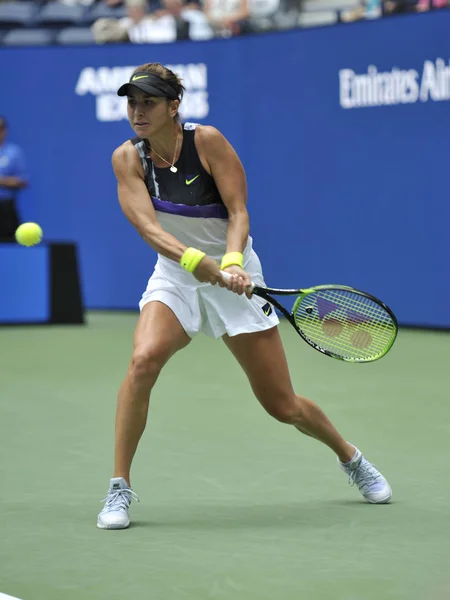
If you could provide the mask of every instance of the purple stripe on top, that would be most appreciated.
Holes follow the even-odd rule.
[[[152,196],[151,198],[155,210],[158,211],[170,214],[175,214],[181,216],[201,218],[211,218],[228,219],[228,213],[226,207],[222,204],[197,205],[193,206],[181,204],[177,204],[170,202],[161,200]]]

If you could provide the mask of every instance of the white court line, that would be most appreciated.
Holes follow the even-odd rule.
[[[0,592],[0,600],[20,600],[20,599],[4,594]]]

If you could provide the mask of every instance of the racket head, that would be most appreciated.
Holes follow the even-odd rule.
[[[397,319],[390,308],[374,296],[347,286],[335,285],[323,285],[303,290],[296,300],[291,311],[292,322],[303,339],[318,351],[339,360],[355,363],[364,363],[376,361],[386,355],[395,342],[398,331]]]

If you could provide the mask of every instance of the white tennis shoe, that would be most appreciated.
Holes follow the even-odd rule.
[[[355,450],[355,455],[349,463],[343,463],[338,460],[340,467],[349,477],[349,484],[352,486],[356,484],[360,492],[367,502],[375,504],[382,504],[389,503],[392,497],[392,490],[389,484],[385,478],[380,472],[377,467],[370,463],[356,447]]]
[[[105,504],[102,510],[98,516],[97,527],[103,529],[123,529],[128,528],[130,524],[129,513],[129,508],[132,499],[140,501],[135,493],[128,485],[125,479],[120,477],[110,479],[110,487],[106,498],[102,500]]]

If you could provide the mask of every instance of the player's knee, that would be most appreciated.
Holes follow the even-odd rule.
[[[295,396],[288,396],[285,398],[278,398],[276,402],[266,405],[266,411],[279,422],[287,424],[295,424],[299,419],[299,409],[295,400]]]
[[[150,348],[137,348],[134,352],[131,361],[129,372],[131,380],[131,384],[139,386],[145,385],[151,387],[155,382],[165,362],[161,354]]]

